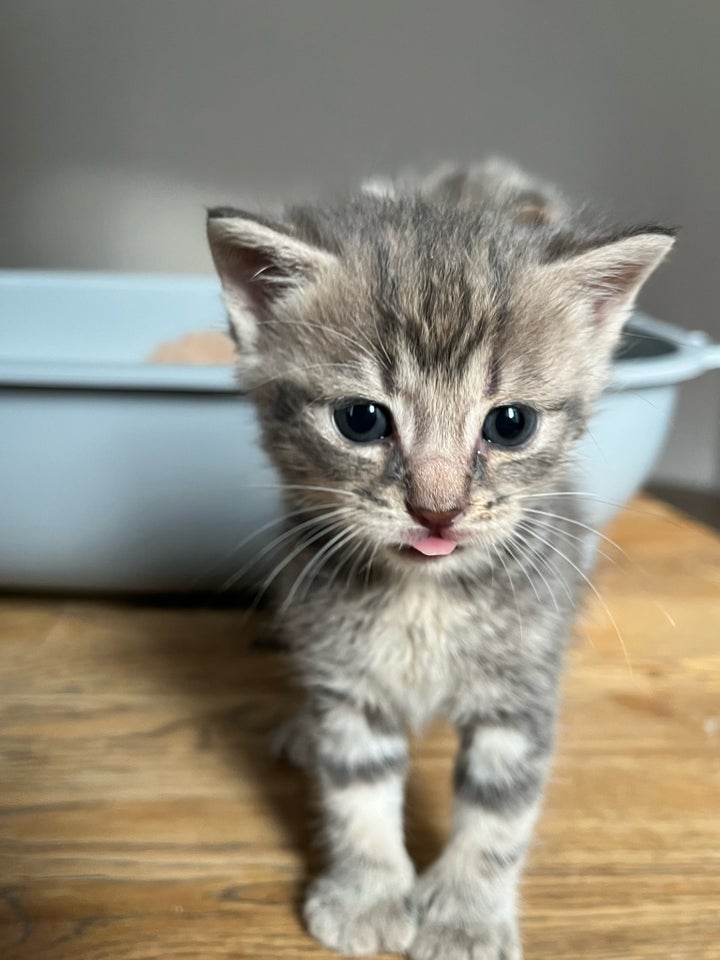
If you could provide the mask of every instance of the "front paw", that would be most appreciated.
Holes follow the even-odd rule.
[[[456,879],[447,876],[435,867],[419,880],[413,893],[413,900],[419,919],[418,931],[409,949],[410,960],[523,960],[518,928],[515,920],[484,918],[481,909],[473,896],[470,878],[461,883]]]
[[[320,877],[310,886],[305,901],[303,913],[309,932],[325,946],[348,956],[369,956],[380,953],[405,953],[413,940],[417,926],[409,885],[403,882],[389,884],[386,877],[375,888],[365,877],[361,886],[353,882],[352,877],[338,878],[329,874]]]
[[[522,952],[516,936],[504,925],[469,924],[461,925],[426,922],[421,925],[409,949],[410,960],[522,960]]]

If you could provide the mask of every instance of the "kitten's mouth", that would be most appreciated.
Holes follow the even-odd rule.
[[[449,555],[458,546],[457,542],[440,537],[433,536],[429,536],[410,544],[411,548],[426,556],[432,557]]]
[[[401,545],[397,549],[404,557],[414,560],[435,559],[450,555],[459,545],[456,541],[434,536],[428,536],[415,541]]]

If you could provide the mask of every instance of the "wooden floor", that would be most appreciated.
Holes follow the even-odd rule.
[[[330,956],[307,937],[298,918],[298,902],[307,874],[319,868],[310,837],[311,798],[302,776],[268,759],[266,737],[293,704],[279,656],[250,646],[263,624],[236,610],[61,600],[6,599],[0,603],[0,959],[5,960],[158,960],[236,958],[304,960]],[[528,960],[720,959],[720,537],[654,503],[645,501],[618,521],[612,533],[631,557],[602,563],[595,578],[622,635],[628,660],[601,604],[591,597],[570,657],[559,755],[524,886],[523,923]],[[436,855],[446,828],[453,736],[439,726],[417,747],[408,803],[410,848],[421,865]]]

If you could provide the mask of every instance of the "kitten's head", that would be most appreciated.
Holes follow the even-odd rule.
[[[674,243],[669,231],[652,227],[609,233],[579,227],[555,204],[545,207],[534,192],[531,218],[515,194],[496,192],[467,205],[444,195],[435,182],[433,191],[361,196],[338,206],[290,209],[280,223],[232,209],[211,210],[207,227],[238,350],[241,383],[252,392],[260,414],[265,445],[280,471],[289,503],[308,512],[295,514],[314,532],[313,518],[326,517],[317,542],[333,544],[339,558],[364,551],[401,565],[424,559],[424,568],[446,572],[511,536],[521,512],[524,493],[550,491],[564,480],[568,457],[607,378],[612,352],[639,288]]]

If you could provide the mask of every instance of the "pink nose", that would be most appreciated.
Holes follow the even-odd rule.
[[[444,511],[436,511],[414,506],[406,502],[406,507],[410,515],[419,522],[430,529],[438,529],[450,526],[457,517],[463,513],[463,508],[455,508]]]

